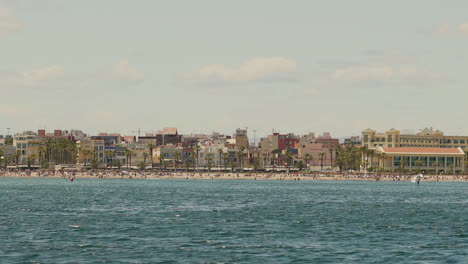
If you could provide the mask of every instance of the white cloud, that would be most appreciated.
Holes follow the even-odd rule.
[[[10,9],[5,7],[0,6],[0,33],[5,32],[15,31],[20,29],[22,27],[22,23],[15,17],[14,16]]]
[[[122,81],[138,82],[143,80],[144,76],[144,74],[136,69],[130,66],[128,61],[122,61],[115,65],[112,73],[112,77]]]
[[[437,36],[456,37],[468,37],[468,22],[466,22],[461,24],[455,25],[451,25],[447,23],[444,23],[436,26],[433,30],[433,34]]]
[[[3,86],[37,86],[45,82],[51,81],[59,78],[63,76],[63,68],[58,65],[51,65],[53,66],[48,66],[41,68],[31,70],[27,71],[8,74],[4,74],[0,76],[0,84]]]
[[[291,75],[297,67],[295,62],[289,59],[281,57],[273,57],[271,58],[258,58],[248,61],[236,68],[230,68],[220,64],[216,64],[203,67],[197,72],[191,76],[191,79],[204,82],[236,82],[259,81],[278,81],[291,79]]]
[[[420,81],[428,81],[438,79],[439,75],[435,73],[413,67],[380,66],[354,66],[335,70],[331,75],[331,79],[339,81],[358,82],[365,82],[369,81],[378,82],[397,82]]]

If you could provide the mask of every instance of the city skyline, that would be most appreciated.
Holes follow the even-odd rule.
[[[138,5],[129,1],[83,1],[66,3],[52,0],[32,1],[0,1],[0,91],[4,100],[0,104],[1,134],[8,127],[20,130],[80,128],[85,131],[124,132],[174,126],[185,133],[218,131],[227,134],[239,127],[254,128],[259,136],[268,134],[274,129],[283,133],[330,132],[337,137],[357,136],[365,128],[380,130],[394,128],[415,132],[425,127],[433,127],[454,135],[468,134],[468,126],[460,123],[464,116],[464,99],[468,94],[465,88],[468,83],[463,63],[468,56],[468,21],[464,13],[468,4],[460,0],[442,4],[438,1],[394,1],[386,3],[371,1],[332,1],[324,3],[301,1],[291,3],[276,1],[238,1],[230,3],[211,1],[181,2],[140,1]]]

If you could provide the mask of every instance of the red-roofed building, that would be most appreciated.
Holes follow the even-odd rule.
[[[425,172],[430,171],[445,172],[443,173],[460,171],[464,171],[465,153],[461,148],[447,148],[425,147],[377,147],[375,156],[372,161],[368,159],[368,163],[370,167],[378,167],[393,171],[400,169],[400,170],[421,171]]]

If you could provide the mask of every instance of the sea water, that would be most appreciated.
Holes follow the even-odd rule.
[[[317,181],[186,180],[77,179],[72,183],[68,179],[24,178],[20,179],[0,178],[0,263],[468,263],[468,183],[424,182],[419,185],[407,182]]]

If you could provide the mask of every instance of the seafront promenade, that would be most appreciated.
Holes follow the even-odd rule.
[[[82,172],[38,171],[28,172],[4,171],[0,172],[0,177],[21,178],[73,178],[77,179],[82,178],[111,179],[177,179],[224,180],[275,180],[298,181],[304,180],[347,181],[411,181],[415,175],[391,174],[373,174],[351,173],[234,173],[213,173],[203,172],[199,173],[187,172],[149,172],[127,171],[123,170],[121,171],[90,171]],[[468,182],[468,175],[424,175],[421,181],[437,181],[464,182]]]

